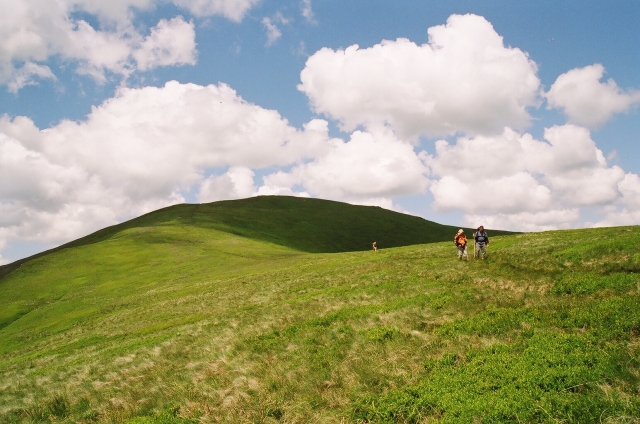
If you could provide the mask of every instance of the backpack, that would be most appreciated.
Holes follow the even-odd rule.
[[[474,233],[474,239],[475,239],[477,243],[486,243],[488,240],[488,236],[486,232],[485,231],[479,232],[481,231],[476,231],[478,232]]]

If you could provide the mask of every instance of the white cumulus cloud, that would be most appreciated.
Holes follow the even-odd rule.
[[[573,69],[559,76],[546,94],[549,107],[562,109],[567,116],[570,122],[592,128],[600,127],[608,121],[614,114],[628,111],[634,105],[640,103],[640,91],[629,90],[625,91],[619,88],[613,79],[609,79],[605,82],[600,82],[606,69],[600,63],[585,67]]]
[[[196,54],[195,32],[193,23],[188,23],[184,21],[182,17],[175,17],[168,21],[163,19],[151,31],[134,54],[139,70],[143,70],[151,69],[159,66],[180,65],[194,65],[196,62]]]
[[[640,210],[640,177],[636,174],[631,173],[627,173],[623,179],[619,182],[618,187],[623,196],[622,202],[627,206],[636,209]]]
[[[484,221],[497,228],[524,230],[562,228],[579,219],[579,208],[586,206],[603,206],[627,202],[636,197],[636,191],[640,191],[635,174],[626,174],[619,166],[609,166],[587,129],[569,124],[545,129],[544,141],[535,140],[530,134],[520,134],[508,128],[499,136],[460,137],[453,146],[444,140],[436,142],[436,154],[426,156],[425,161],[430,168],[433,181],[429,188],[434,198],[434,208],[445,211],[458,210],[466,212],[466,223]]]
[[[216,201],[220,200],[235,199],[250,197],[256,195],[256,188],[254,185],[254,173],[250,168],[244,167],[232,167],[227,172],[222,175],[213,175],[204,180],[201,184],[198,195],[198,202],[203,203]]]
[[[3,116],[0,121],[0,242],[18,239],[57,243],[77,237],[104,226],[174,203],[184,202],[183,192],[194,189],[201,201],[249,196],[257,193],[253,183],[253,169],[287,165],[318,156],[329,149],[327,121],[313,120],[301,130],[292,127],[278,113],[246,102],[226,85],[209,85],[181,84],[174,81],[162,87],[121,88],[116,96],[95,107],[87,119],[79,122],[67,120],[41,131],[26,117],[11,118]],[[230,168],[226,174],[204,178],[210,169]]]
[[[0,0],[0,84],[6,84],[10,91],[15,92],[26,85],[34,84],[43,79],[55,79],[55,73],[46,62],[53,57],[60,58],[64,62],[73,64],[80,74],[89,75],[99,82],[104,83],[110,75],[125,77],[136,71],[145,71],[161,66],[193,65],[196,59],[195,27],[179,16],[161,20],[147,33],[133,24],[133,19],[139,11],[149,10],[165,2],[160,0],[19,0]],[[258,0],[176,0],[172,2],[197,16],[221,15],[238,22]],[[91,24],[86,20],[77,17],[76,12],[83,12],[96,18],[97,23]]]
[[[538,105],[540,82],[536,74],[537,66],[518,48],[505,47],[502,38],[485,18],[474,15],[451,15],[446,24],[429,28],[429,44],[418,45],[409,40],[384,41],[370,48],[362,49],[354,45],[343,50],[321,49],[309,58],[301,75],[301,84],[297,87],[309,97],[313,109],[341,122],[344,129],[350,131],[361,125],[386,122],[403,138],[421,135],[445,135],[460,132],[477,134],[501,132],[504,127],[525,128],[531,120],[526,107]]]
[[[304,192],[315,196],[361,204],[371,204],[393,208],[391,197],[418,194],[424,192],[428,184],[426,174],[428,170],[411,145],[398,139],[391,131],[379,128],[370,132],[357,131],[352,134],[349,141],[331,139],[331,147],[311,161],[295,166],[289,172],[279,171],[265,177],[263,191],[268,188],[291,189],[297,186],[304,188]]]
[[[604,218],[591,225],[598,226],[638,225],[640,222],[640,178],[637,174],[627,173],[624,177],[617,185],[622,197],[612,204],[608,205],[604,208]]]
[[[20,68],[9,71],[11,74],[8,78],[7,86],[10,92],[17,93],[22,87],[30,85],[36,85],[38,79],[47,79],[56,80],[55,76],[49,67],[44,65],[40,65],[30,62],[25,62]]]
[[[477,180],[465,182],[451,176],[445,176],[432,183],[430,189],[435,199],[434,206],[439,209],[446,210],[462,210],[472,212],[480,211],[514,213],[531,210],[540,210],[546,208],[551,200],[551,193],[549,189],[540,183],[528,173],[520,172],[515,174],[500,177],[495,179],[478,177]]]
[[[508,229],[514,231],[530,232],[572,228],[580,218],[580,211],[576,208],[533,212],[523,212],[512,214],[507,214],[501,213],[490,215],[480,215],[466,214],[463,219],[463,224],[476,228],[482,225],[487,228],[502,229]]]

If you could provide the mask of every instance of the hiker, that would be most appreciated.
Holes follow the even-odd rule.
[[[469,260],[467,250],[467,240],[465,235],[463,229],[459,229],[454,238],[454,243],[456,244],[458,251],[458,260],[462,260],[463,255],[468,262]]]
[[[487,234],[485,231],[483,226],[481,225],[473,235],[475,242],[475,246],[474,257],[478,258],[481,251],[482,255],[482,260],[486,259],[486,249],[489,245],[489,239]]]
[[[374,241],[372,244],[372,246],[373,250],[377,252],[377,243]]]

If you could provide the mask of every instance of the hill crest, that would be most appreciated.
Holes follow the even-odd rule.
[[[126,229],[170,224],[195,226],[217,230],[248,238],[272,243],[308,253],[332,253],[369,250],[372,242],[376,241],[380,249],[452,240],[458,227],[440,224],[415,216],[392,211],[375,206],[363,206],[322,199],[285,196],[258,196],[244,199],[218,201],[204,204],[181,204],[169,206],[143,215],[125,222],[104,228],[86,236],[54,248],[0,267],[0,278],[4,277],[28,261],[65,249],[101,242]],[[510,232],[493,230],[489,234],[496,235],[512,234]]]

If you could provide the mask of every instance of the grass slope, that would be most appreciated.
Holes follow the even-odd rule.
[[[260,196],[246,199],[215,202],[207,204],[180,204],[158,210],[121,224],[109,227],[54,249],[0,267],[0,279],[30,260],[67,248],[77,247],[102,241],[125,229],[173,224],[194,226],[206,229],[214,229],[307,252],[321,253],[355,251],[371,249],[371,243],[376,240],[382,248],[451,240],[458,227],[442,225],[413,216],[399,213],[377,207],[357,206],[344,203],[319,199],[282,196]],[[492,231],[494,235],[512,233],[503,231]]]
[[[208,224],[192,225],[184,218],[156,222],[152,225],[123,228],[94,243],[65,249],[32,260],[0,280],[1,317],[5,324],[0,330],[0,422],[171,423],[210,422],[248,423],[437,422],[637,422],[640,415],[640,281],[639,227],[553,232],[494,237],[487,261],[458,262],[451,242],[383,249],[378,252],[310,253],[260,239],[243,237]]]

